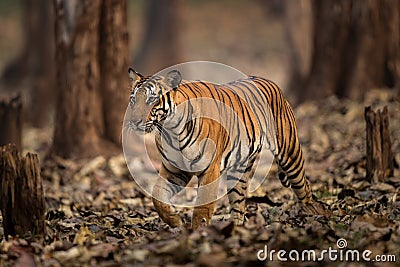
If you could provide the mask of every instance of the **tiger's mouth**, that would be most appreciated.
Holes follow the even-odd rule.
[[[151,121],[149,122],[137,124],[133,122],[135,121],[130,120],[129,122],[128,120],[127,128],[136,132],[140,134],[145,134],[150,133],[154,130],[154,126],[152,122]]]
[[[146,133],[150,133],[154,130],[154,126],[152,123],[149,125],[146,124],[144,127],[145,134]]]

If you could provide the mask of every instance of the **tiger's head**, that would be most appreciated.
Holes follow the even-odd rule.
[[[130,110],[130,118],[128,122],[128,127],[136,131],[148,133],[152,132],[155,127],[160,129],[163,121],[169,115],[171,107],[171,100],[166,95],[166,93],[178,87],[182,80],[181,73],[177,70],[169,71],[166,76],[153,76],[145,77],[131,68],[128,71],[131,81],[131,91],[129,104]]]

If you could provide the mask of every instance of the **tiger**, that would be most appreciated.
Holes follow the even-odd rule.
[[[128,127],[136,131],[147,133],[155,132],[155,142],[162,159],[162,163],[159,172],[160,177],[153,189],[152,201],[157,212],[163,221],[171,227],[177,227],[182,225],[181,217],[173,208],[169,200],[188,184],[193,176],[197,176],[199,189],[197,197],[200,204],[194,207],[191,227],[196,230],[200,225],[209,224],[214,212],[216,192],[215,187],[206,187],[217,180],[221,173],[227,174],[227,182],[235,182],[233,187],[228,193],[230,208],[230,219],[236,225],[242,225],[245,220],[245,202],[248,183],[254,174],[256,163],[259,157],[263,144],[269,144],[264,139],[271,139],[259,118],[268,107],[271,111],[276,143],[267,148],[272,152],[279,167],[278,176],[283,186],[292,188],[300,203],[309,204],[313,202],[312,193],[305,171],[303,151],[298,137],[296,123],[292,108],[280,89],[274,82],[258,76],[251,76],[224,84],[217,84],[201,81],[184,81],[179,70],[171,70],[165,76],[155,75],[146,77],[129,67],[128,73],[131,81],[129,102],[130,112]],[[188,105],[182,111],[177,108],[183,103],[192,103],[199,98],[204,98],[221,103],[235,111],[237,115],[237,120],[231,119],[227,123],[233,129],[240,119],[245,127],[241,132],[236,127],[235,137],[229,137],[225,129],[215,120],[199,116],[194,119],[186,119],[195,113],[200,115],[207,110],[213,109],[213,104]],[[165,152],[165,142],[161,139],[169,140],[165,130],[167,120],[174,121],[179,125],[178,143],[170,146],[187,156],[192,164],[203,161],[202,169],[196,170],[183,170],[176,165],[176,157]],[[214,154],[209,154],[204,146],[204,139],[212,140],[215,146]],[[246,141],[248,150],[239,149]]]

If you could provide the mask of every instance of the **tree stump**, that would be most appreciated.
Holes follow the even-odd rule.
[[[45,226],[44,221],[45,206],[42,182],[40,172],[39,160],[36,154],[27,153],[26,157],[21,157],[15,145],[0,146],[0,209],[2,214],[5,237],[12,236],[43,235]]]
[[[391,145],[391,141],[389,129],[389,120],[387,107],[385,106],[382,112],[379,110],[375,113],[369,105],[365,110],[364,116],[366,121],[366,142],[367,146],[366,165],[366,179],[371,182],[381,182],[385,180],[385,178],[392,176],[394,171],[393,156]]]
[[[0,146],[5,145],[11,143],[15,144],[17,148],[21,151],[22,145],[22,122],[21,117],[22,107],[22,103],[20,95],[16,95],[18,96],[8,99],[0,99]]]

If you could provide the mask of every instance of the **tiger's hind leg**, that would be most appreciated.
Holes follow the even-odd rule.
[[[174,173],[168,170],[163,164],[160,170],[160,176],[156,184],[153,189],[153,196],[152,198],[153,204],[157,212],[163,221],[172,227],[179,227],[182,223],[181,219],[178,213],[174,211],[170,202],[171,198],[179,192],[186,186],[190,178],[183,175],[178,172]]]
[[[282,169],[279,164],[278,162],[278,177],[280,181],[283,186],[288,188],[289,186],[290,188],[290,183],[285,172]]]
[[[298,199],[304,203],[312,203],[312,195],[309,183],[306,177],[304,167],[304,160],[302,156],[301,151],[296,160],[294,161],[290,158],[285,161],[281,160],[281,161],[276,158],[279,168],[278,176],[283,186],[292,188]]]
[[[315,199],[313,199],[312,194],[308,180],[305,175],[304,168],[300,168],[297,172],[295,171],[290,172],[290,171],[285,172],[283,168],[279,171],[279,178],[284,186],[288,185],[293,189],[299,200],[301,200],[303,204],[302,207],[302,211],[304,214],[315,215],[322,215],[329,216],[331,213],[324,203]]]

